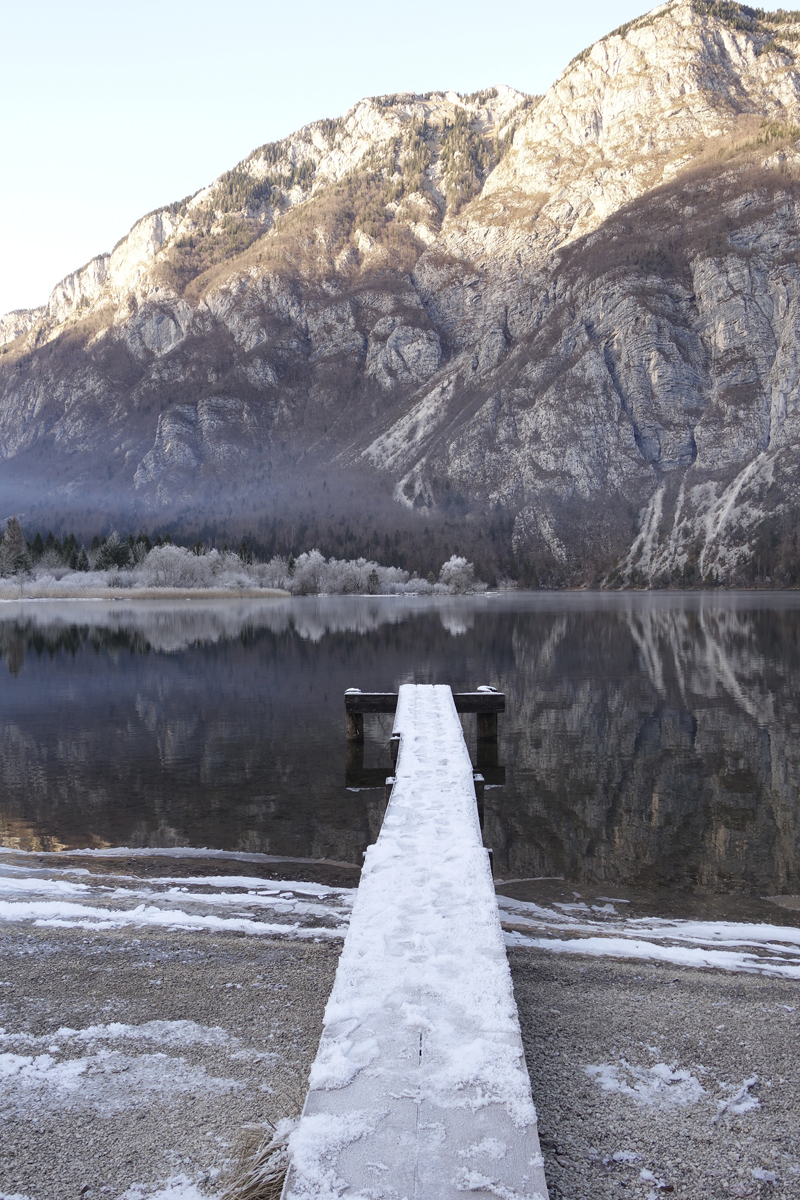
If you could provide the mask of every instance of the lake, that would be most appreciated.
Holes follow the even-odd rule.
[[[21,602],[0,605],[0,845],[37,852],[116,847],[197,847],[357,866],[383,820],[384,788],[360,786],[392,773],[387,744],[393,718],[367,718],[363,765],[348,758],[342,711],[345,688],[394,692],[402,682],[442,682],[459,691],[490,683],[507,694],[507,711],[499,720],[498,756],[486,794],[484,840],[494,851],[495,875],[508,879],[559,877],[578,886],[755,895],[800,892],[800,595],[759,593],[510,593],[462,598],[313,597],[272,602]],[[463,717],[465,734],[475,756],[475,717]]]

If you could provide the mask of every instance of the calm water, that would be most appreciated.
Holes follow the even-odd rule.
[[[506,767],[506,784],[486,791],[485,842],[495,851],[496,873],[505,877],[562,876],[575,883],[770,893],[800,892],[800,597],[767,595],[528,595],[440,600],[321,598],[266,603],[31,603],[0,606],[0,844],[30,850],[94,847],[210,847],[359,864],[382,819],[382,788],[347,789],[342,694],[347,686],[394,691],[401,682],[447,682],[460,691],[490,682],[507,694],[507,714],[500,718],[499,763]],[[367,718],[366,768],[391,768],[386,746],[392,718]],[[474,717],[463,720],[474,753]]]

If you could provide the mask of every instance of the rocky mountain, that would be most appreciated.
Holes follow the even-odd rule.
[[[578,55],[541,99],[500,87],[477,94],[392,95],[362,101],[341,120],[318,122],[258,150],[197,195],[145,216],[115,248],[59,283],[44,307],[0,320],[0,505],[33,523],[127,523],[208,532],[252,531],[268,549],[314,540],[329,554],[367,550],[426,568],[435,547],[471,552],[483,568],[545,583],[798,583],[800,236],[800,13],[767,13],[723,0],[675,0],[622,27]]]

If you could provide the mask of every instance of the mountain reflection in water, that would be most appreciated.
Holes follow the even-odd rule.
[[[270,602],[19,603],[0,607],[0,809],[0,844],[23,849],[196,846],[357,863],[381,826],[383,789],[346,790],[342,693],[348,687],[394,691],[401,682],[447,682],[460,691],[490,682],[507,694],[507,712],[500,720],[499,761],[505,765],[507,784],[486,791],[485,842],[494,848],[496,873],[505,877],[560,876],[576,882],[775,892],[800,891],[798,780],[800,776],[800,596],[770,594],[577,594],[549,593],[442,599],[339,597]],[[366,764],[391,770],[386,745],[392,718],[367,719]],[[474,718],[464,717],[468,740],[475,751]]]

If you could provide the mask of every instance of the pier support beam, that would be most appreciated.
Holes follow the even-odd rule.
[[[349,742],[364,742],[364,719],[363,714],[357,713],[345,712],[346,737]]]
[[[498,721],[496,712],[478,712],[477,717],[477,741],[491,741],[496,742],[498,735]]]

